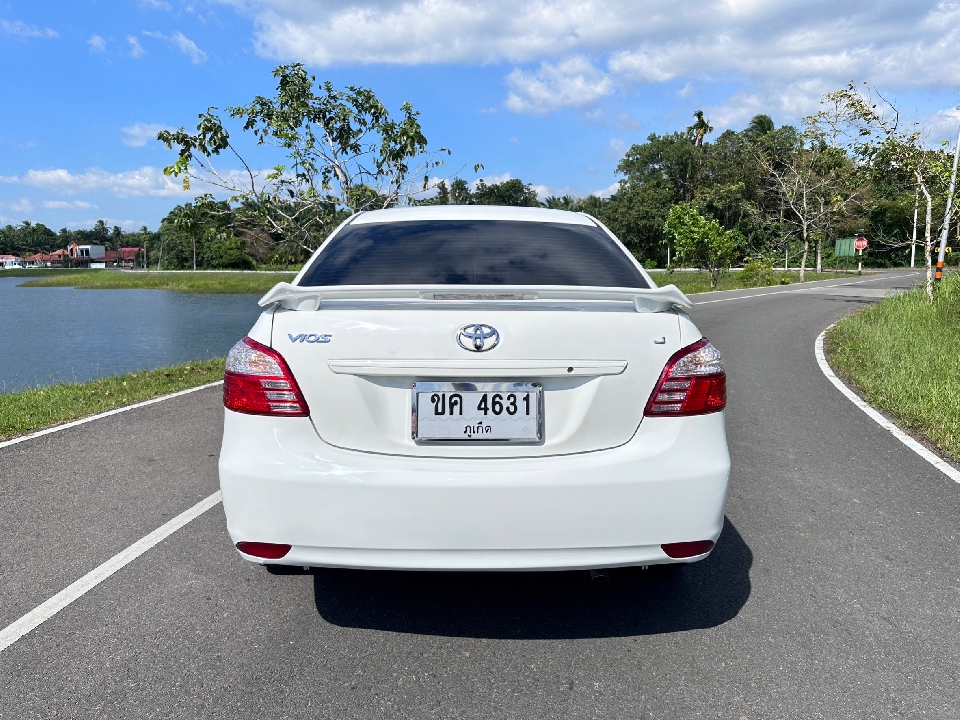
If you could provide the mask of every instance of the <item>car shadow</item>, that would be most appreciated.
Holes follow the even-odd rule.
[[[727,520],[714,552],[704,561],[687,565],[612,569],[608,581],[591,581],[587,571],[496,573],[413,572],[315,569],[315,607],[325,620],[337,626],[439,636],[503,639],[542,639],[616,637],[665,633],[715,627],[735,617],[749,598],[752,552],[734,526]]]

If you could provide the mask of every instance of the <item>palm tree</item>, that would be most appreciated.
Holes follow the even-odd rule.
[[[713,128],[705,118],[703,110],[699,110],[694,113],[697,122],[687,128],[688,134],[693,141],[695,146],[701,147],[705,136],[713,131]]]

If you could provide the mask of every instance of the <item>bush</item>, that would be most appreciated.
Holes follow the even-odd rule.
[[[649,270],[657,268],[658,264],[656,260],[650,259],[643,261],[642,265],[645,269]]]
[[[775,285],[785,280],[789,283],[789,279],[778,276],[774,269],[774,260],[761,258],[755,259],[746,258],[747,261],[738,276],[738,280],[743,287],[755,287]]]

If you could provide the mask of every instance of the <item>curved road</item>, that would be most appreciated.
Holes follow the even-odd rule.
[[[695,296],[694,321],[724,351],[729,370],[728,428],[733,467],[727,526],[712,557],[675,574],[635,569],[612,571],[609,583],[590,583],[585,572],[542,574],[437,574],[336,571],[272,573],[241,560],[230,545],[219,506],[190,523],[0,653],[0,718],[725,718],[960,718],[960,488],[878,426],[826,381],[814,358],[814,339],[831,321],[919,278],[900,271],[877,278]],[[219,389],[213,388],[0,449],[0,628],[5,627],[102,562],[215,491],[221,416]]]

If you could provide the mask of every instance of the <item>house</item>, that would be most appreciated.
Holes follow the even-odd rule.
[[[115,267],[125,269],[132,269],[136,268],[139,254],[143,251],[141,247],[123,247],[116,251],[110,250],[105,251],[103,261],[106,267]]]
[[[8,254],[0,254],[0,268],[5,269],[20,268],[24,267],[24,260],[19,256]]]
[[[63,256],[68,254],[66,250],[58,250],[51,254],[37,253],[24,259],[26,267],[39,268],[59,268],[63,266]]]
[[[92,263],[103,267],[103,259],[105,255],[105,247],[102,245],[80,245],[74,242],[67,247],[67,251],[74,264],[83,267],[90,267]]]

